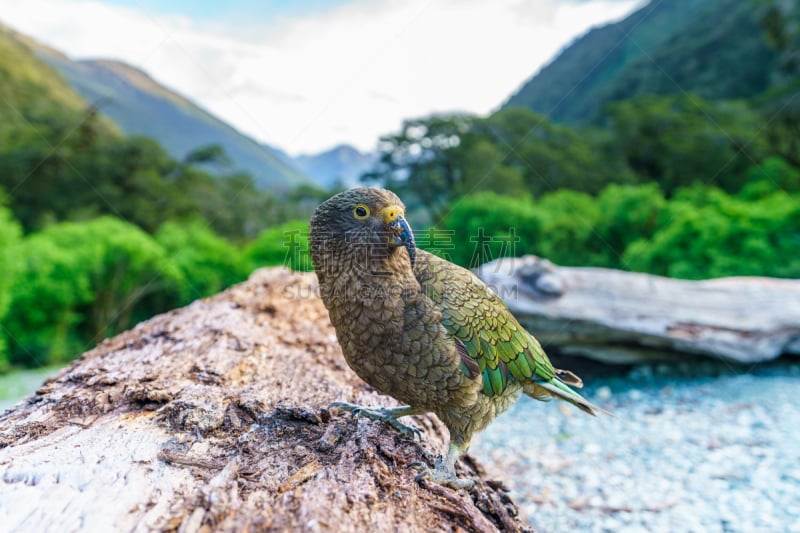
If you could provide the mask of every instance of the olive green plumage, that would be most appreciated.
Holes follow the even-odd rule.
[[[410,228],[405,220],[403,203],[392,192],[376,188],[357,188],[332,197],[315,210],[310,223],[311,253],[320,286],[320,293],[349,366],[377,390],[409,405],[398,409],[370,409],[348,404],[335,405],[359,414],[386,421],[403,432],[417,431],[397,421],[397,417],[433,411],[450,430],[450,447],[446,459],[437,461],[435,469],[423,468],[423,476],[454,487],[469,487],[469,482],[456,478],[453,463],[469,446],[472,436],[518,399],[521,392],[537,399],[560,398],[593,415],[598,409],[568,386],[582,386],[576,375],[553,367],[537,340],[520,325],[499,297],[472,272],[416,248]]]

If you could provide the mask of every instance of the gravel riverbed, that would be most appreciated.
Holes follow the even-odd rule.
[[[475,439],[471,451],[487,467],[490,476],[504,481],[528,522],[540,533],[572,531],[615,532],[791,532],[800,533],[800,360],[789,359],[748,369],[735,369],[723,363],[702,362],[669,367],[662,365],[639,366],[622,376],[589,378],[583,392],[591,400],[618,416],[591,418],[565,404],[545,404],[524,398]]]

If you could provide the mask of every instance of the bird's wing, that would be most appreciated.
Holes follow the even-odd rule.
[[[419,251],[414,271],[423,291],[436,305],[442,313],[442,325],[454,337],[464,362],[466,354],[479,365],[479,371],[483,376],[483,392],[490,396],[499,395],[505,390],[510,380],[521,382],[550,382],[557,374],[538,341],[519,324],[502,300],[485,284],[470,271],[423,251]],[[467,375],[472,375],[468,359],[461,365]]]

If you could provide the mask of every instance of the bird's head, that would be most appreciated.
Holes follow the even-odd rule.
[[[372,257],[381,256],[389,257],[402,247],[406,249],[412,268],[415,260],[415,244],[414,235],[405,217],[405,207],[401,200],[391,191],[379,188],[355,188],[338,194],[325,201],[313,213],[310,223],[310,238],[315,265],[319,270],[318,260],[322,259],[319,254],[322,247],[330,246],[333,242],[340,249],[351,250],[355,253],[366,252]]]

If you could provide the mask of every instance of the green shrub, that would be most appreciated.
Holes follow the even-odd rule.
[[[800,209],[800,196],[777,192],[755,201],[746,201],[730,196],[719,190],[703,187],[695,187],[680,192],[663,213],[657,230],[651,239],[642,239],[630,245],[623,256],[624,261],[642,271],[680,278],[697,279],[737,275],[759,275],[783,277],[800,277]]]
[[[17,277],[19,266],[15,248],[18,244],[21,233],[21,228],[19,224],[13,217],[9,209],[0,206],[0,372],[7,370],[8,363],[7,342],[5,329],[2,327],[4,318],[8,312],[11,301],[11,291]]]
[[[667,201],[657,184],[643,185],[609,185],[597,198],[581,193],[563,190],[545,195],[537,202],[524,198],[510,198],[484,192],[461,198],[444,218],[440,236],[427,246],[419,239],[421,248],[429,248],[463,266],[475,267],[496,258],[534,253],[561,265],[602,266],[640,271],[680,278],[693,279],[738,275],[759,275],[800,278],[800,195],[774,191],[750,200],[732,196],[719,189],[699,185],[677,190],[673,199]]]
[[[800,170],[779,157],[773,156],[767,158],[758,165],[752,166],[747,173],[747,183],[738,195],[741,199],[754,200],[780,191],[795,192],[800,191]]]
[[[18,248],[21,270],[11,295],[13,311],[5,320],[11,339],[11,361],[16,364],[33,366],[70,359],[103,338],[175,305],[178,300],[178,288],[184,282],[181,273],[155,241],[136,226],[111,217],[103,217],[84,223],[59,223],[24,239]]]
[[[421,248],[431,248],[435,253],[465,267],[473,268],[497,258],[519,256],[528,253],[541,253],[541,243],[543,219],[536,211],[530,198],[515,198],[497,195],[491,192],[484,192],[460,198],[443,218],[440,229],[430,232],[434,236],[429,247],[420,241]],[[440,243],[435,242],[438,233]]]
[[[542,219],[541,236],[537,248],[539,254],[558,264],[565,265],[596,265],[599,260],[592,251],[597,245],[593,243],[599,238],[596,229],[600,216],[597,201],[588,194],[566,190],[560,190],[543,196],[534,208]]]
[[[155,237],[156,242],[162,246],[171,260],[183,275],[183,284],[180,290],[182,303],[187,303],[193,300],[214,294],[225,288],[246,278],[249,272],[239,249],[218,235],[201,219],[186,223],[168,222],[161,226]]]
[[[252,268],[281,265],[300,271],[310,271],[314,269],[310,258],[308,236],[308,222],[304,220],[296,220],[287,222],[281,225],[262,231],[254,241],[246,247],[244,254],[246,259]]]
[[[622,259],[624,253],[630,244],[638,240],[651,238],[656,230],[660,214],[667,205],[663,193],[657,184],[645,185],[609,185],[602,191],[597,200],[598,208],[598,216],[594,241],[589,247],[597,250],[599,257],[597,263],[602,266],[637,270],[637,264],[628,265]]]

